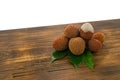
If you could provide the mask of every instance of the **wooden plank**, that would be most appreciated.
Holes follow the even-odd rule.
[[[93,24],[96,31],[100,31],[105,33],[106,37],[105,45],[103,49],[94,55],[95,57],[95,70],[94,72],[87,68],[86,66],[82,65],[79,68],[77,72],[75,71],[73,67],[68,61],[66,58],[55,62],[55,63],[51,65],[49,64],[51,56],[52,51],[54,50],[51,45],[54,38],[60,34],[63,30],[65,26],[66,25],[56,25],[47,27],[30,28],[14,30],[1,31],[0,34],[0,80],[120,80],[120,54],[120,19],[116,19],[118,20],[99,21],[95,22],[90,22]],[[78,23],[76,24],[80,25],[83,23]]]

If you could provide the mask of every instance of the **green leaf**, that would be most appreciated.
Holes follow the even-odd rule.
[[[86,49],[82,57],[82,63],[84,64],[91,69],[94,70],[94,57],[91,51],[87,50]]]
[[[77,69],[79,66],[82,60],[82,55],[77,56],[72,54],[73,53],[69,52],[69,62],[73,64],[75,69]]]
[[[68,54],[69,50],[66,50],[62,51],[54,51],[52,54],[51,62],[49,63],[52,63],[57,60],[60,59],[64,58],[67,54]]]

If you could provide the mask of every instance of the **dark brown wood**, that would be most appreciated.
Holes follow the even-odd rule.
[[[56,25],[47,27],[30,28],[14,30],[2,31],[0,31],[0,80],[120,80],[120,19],[116,20],[100,21],[94,22],[90,22],[93,24],[96,31],[100,31],[106,34],[106,40],[103,49],[94,55],[95,57],[95,71],[92,71],[85,66],[81,64],[78,70],[79,71],[75,71],[73,67],[68,61],[66,58],[55,62],[54,64],[50,65],[51,54],[54,49],[52,47],[52,42],[55,37],[61,34],[65,26],[66,25]],[[78,23],[79,26],[83,23]]]

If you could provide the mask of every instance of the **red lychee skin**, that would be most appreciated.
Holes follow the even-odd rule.
[[[53,42],[53,48],[58,51],[62,51],[68,48],[68,38],[67,38],[63,35],[56,37]]]
[[[64,30],[64,34],[67,38],[71,38],[76,37],[79,35],[79,27],[77,25],[73,24],[70,24],[66,26]]]
[[[105,39],[105,37],[104,33],[100,32],[97,32],[93,34],[92,38],[95,39],[96,39],[102,42],[103,43]]]
[[[95,39],[91,39],[91,41],[90,39],[88,43],[88,47],[91,51],[95,52],[99,51],[102,47],[102,44],[99,40]]]
[[[71,52],[75,55],[79,55],[83,54],[83,53],[85,49],[85,42],[82,38],[78,37],[74,38],[71,38],[69,42],[69,48]]]
[[[91,38],[93,34],[93,33],[89,31],[87,32],[85,32],[80,29],[80,36],[83,38],[88,40],[91,39]]]

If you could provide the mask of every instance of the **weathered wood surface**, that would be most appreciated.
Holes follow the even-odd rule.
[[[112,20],[104,21],[92,22],[96,31],[100,31],[105,33],[106,37],[105,45],[103,49],[94,55],[95,57],[95,70],[94,72],[89,69],[85,66],[80,64],[80,68],[76,72],[73,67],[68,61],[66,58],[55,62],[55,63],[51,65],[49,64],[51,56],[53,49],[51,45],[54,38],[60,34],[63,30],[65,26],[66,25],[59,25],[46,27],[42,27],[26,29],[11,30],[5,31],[0,31],[0,80],[120,80],[120,22],[119,18],[118,20]],[[80,25],[82,24],[77,24]]]

